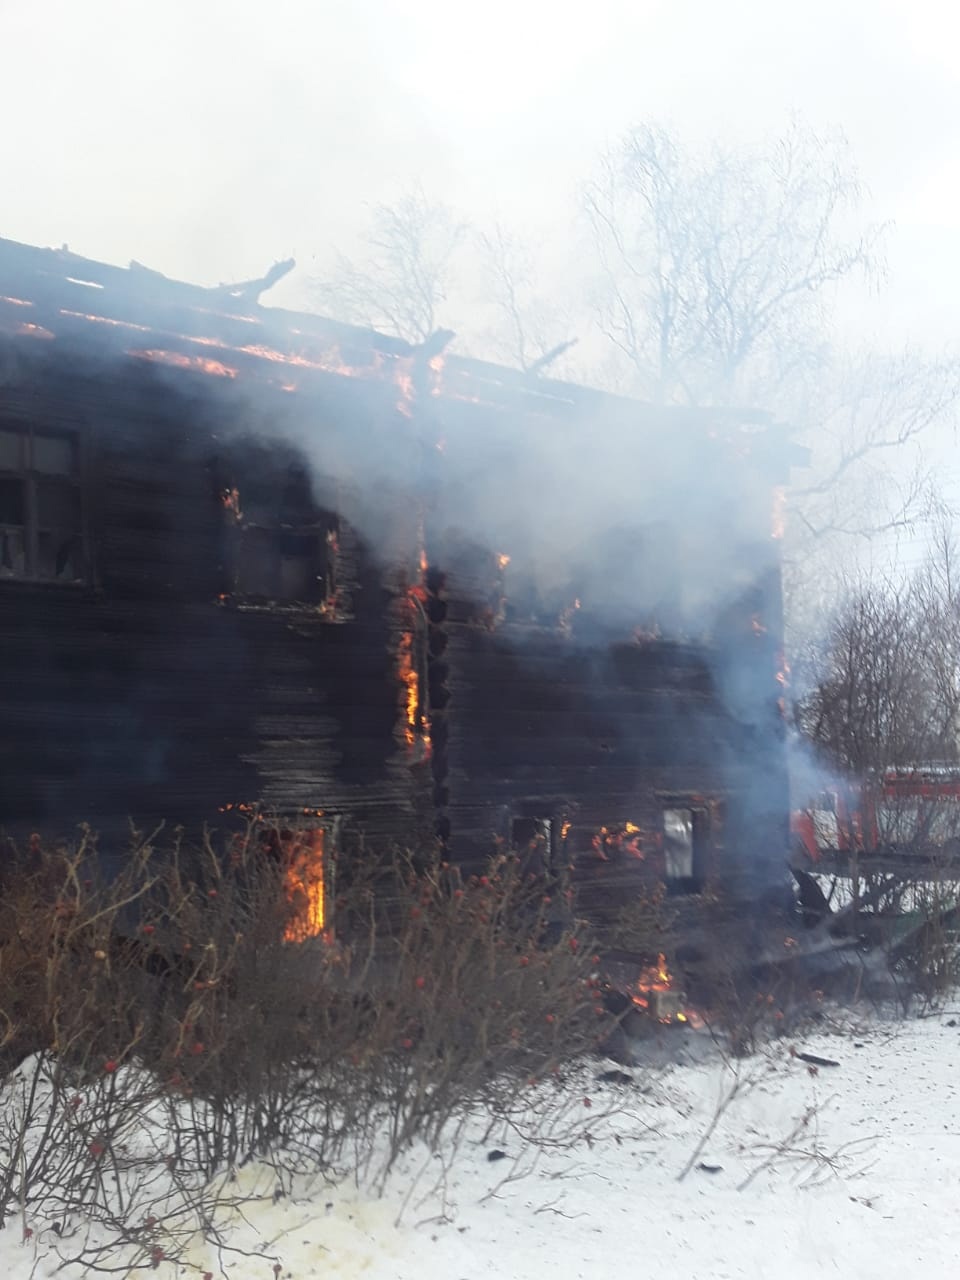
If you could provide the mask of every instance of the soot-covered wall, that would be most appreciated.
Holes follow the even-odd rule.
[[[372,561],[353,531],[317,505],[302,452],[265,437],[247,411],[196,376],[177,387],[149,369],[38,359],[19,362],[1,390],[0,430],[76,438],[82,471],[83,533],[88,555],[81,581],[27,581],[22,573],[0,571],[0,821],[9,831],[35,828],[64,832],[86,819],[103,831],[119,832],[127,822],[214,823],[225,805],[256,802],[294,816],[306,808],[356,813],[370,830],[393,836],[415,815],[419,783],[398,729],[397,643],[409,616],[397,575]],[[265,595],[285,593],[269,575],[304,571],[297,526],[317,533],[316,597],[298,605],[266,607]],[[288,595],[309,595],[294,581]]]
[[[76,434],[82,494],[82,582],[38,581],[0,566],[0,823],[65,830],[81,819],[115,831],[127,821],[215,822],[223,806],[257,802],[290,816],[319,809],[358,824],[374,839],[416,839],[436,829],[456,859],[476,864],[495,841],[545,843],[552,863],[571,867],[585,902],[625,892],[637,873],[666,876],[677,890],[694,890],[719,874],[748,890],[777,878],[787,840],[787,788],[778,680],[783,668],[777,545],[769,536],[772,489],[786,479],[783,451],[760,427],[648,410],[572,389],[494,387],[496,405],[462,393],[445,373],[419,391],[320,370],[300,392],[235,386],[218,378],[65,349],[9,361],[0,388],[0,433]]]

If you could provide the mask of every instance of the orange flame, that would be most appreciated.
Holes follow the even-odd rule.
[[[283,878],[287,899],[294,910],[294,915],[284,932],[284,940],[291,942],[302,942],[309,938],[319,936],[323,931],[325,920],[324,849],[324,832],[322,828],[298,833],[289,852],[289,860]]]
[[[624,854],[640,861],[646,860],[646,852],[642,843],[644,839],[650,840],[650,832],[645,833],[640,826],[630,821],[626,821],[612,830],[604,825],[592,839],[592,847],[596,856],[602,861],[609,861],[608,852]]]
[[[221,494],[221,501],[225,510],[232,511],[238,521],[241,517],[240,496],[238,488],[233,487],[224,490]]]
[[[444,377],[445,355],[441,353],[431,358],[428,362],[428,366],[432,374],[432,384],[430,388],[430,394],[434,397],[438,397],[444,394]]]
[[[225,365],[218,361],[210,360],[195,356],[189,356],[181,353],[156,349],[130,349],[127,354],[138,358],[182,368],[194,370],[215,376],[233,379],[240,373],[237,368]]]
[[[409,419],[413,419],[414,385],[412,376],[407,372],[399,372],[395,379],[399,394],[396,407],[401,414]]]
[[[61,308],[59,314],[68,318],[81,319],[94,323],[146,333],[152,331],[150,327],[132,322]]]
[[[414,747],[420,727],[419,714],[420,697],[419,676],[413,658],[413,631],[406,631],[401,634],[398,656],[398,674],[404,690],[404,739],[408,747]]]
[[[642,994],[633,996],[633,1002],[641,1007],[647,1008],[648,1001],[643,997],[652,992],[661,992],[670,990],[673,985],[673,980],[667,966],[665,954],[659,953],[655,964],[647,966],[641,973],[637,981],[637,991]]]

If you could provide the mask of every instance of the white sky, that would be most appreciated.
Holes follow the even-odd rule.
[[[641,118],[667,120],[696,141],[720,132],[746,138],[777,127],[797,108],[815,125],[841,125],[852,141],[880,217],[896,219],[887,301],[856,318],[941,345],[960,329],[957,277],[960,223],[960,11],[946,0],[810,0],[801,6],[766,0],[493,0],[468,6],[446,0],[163,0],[0,0],[0,176],[0,235],[42,244],[66,244],[79,253],[125,264],[132,256],[167,273],[206,283],[260,274],[274,259],[294,253],[303,271],[318,270],[334,242],[347,245],[367,202],[389,197],[411,176],[479,222],[495,214],[526,228],[568,224],[576,186],[606,143]],[[297,301],[296,280],[276,291],[271,301]]]

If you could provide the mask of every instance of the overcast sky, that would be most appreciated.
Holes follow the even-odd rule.
[[[647,118],[672,122],[694,141],[719,133],[747,138],[780,126],[796,108],[814,125],[841,125],[849,135],[880,216],[898,222],[889,253],[891,286],[882,310],[869,317],[939,345],[957,334],[960,209],[960,15],[947,0],[810,0],[802,6],[770,0],[498,0],[467,6],[446,0],[271,0],[0,0],[1,235],[40,244],[66,244],[79,253],[120,263],[134,258],[173,275],[209,283],[261,274],[273,260],[293,253],[306,273],[323,265],[333,243],[348,245],[366,203],[389,197],[411,176],[479,221],[498,215],[525,228],[568,224],[577,181],[589,173],[598,152],[630,124]],[[296,278],[272,295],[271,301],[298,301]]]

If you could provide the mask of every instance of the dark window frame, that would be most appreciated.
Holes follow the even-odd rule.
[[[710,809],[702,803],[681,795],[661,796],[660,803],[660,822],[664,845],[664,881],[668,892],[672,895],[696,895],[703,891],[709,871],[713,833]],[[667,813],[686,813],[690,815],[690,875],[669,876],[667,861],[667,830],[666,817]]]
[[[513,851],[521,853],[530,853],[537,843],[541,841],[544,860],[547,865],[551,865],[555,851],[555,816],[533,816],[521,813],[512,815],[510,819],[510,846]]]
[[[92,582],[92,562],[89,529],[84,440],[80,430],[0,419],[0,432],[20,439],[20,458],[17,466],[6,465],[0,457],[0,480],[14,481],[22,486],[22,523],[0,522],[0,533],[22,536],[24,564],[22,570],[0,564],[0,583],[16,583],[73,588],[87,586]],[[82,570],[75,576],[59,576],[54,572],[44,572],[40,539],[60,534],[76,540]],[[44,488],[51,492],[56,488],[69,491],[76,506],[76,518],[63,526],[41,523]],[[37,440],[67,443],[72,455],[66,470],[37,465]]]
[[[232,486],[220,491],[226,532],[226,581],[222,600],[255,609],[305,609],[335,615],[338,590],[340,520],[334,513],[316,511],[313,519],[288,519],[278,512],[268,515],[259,510],[251,516],[243,511],[241,491]],[[284,561],[302,564],[312,589],[301,592],[284,588]],[[252,568],[252,550],[255,546],[259,549],[260,574],[264,575],[263,589],[253,589],[249,576],[259,576]],[[288,554],[297,543],[304,549],[304,554]]]

